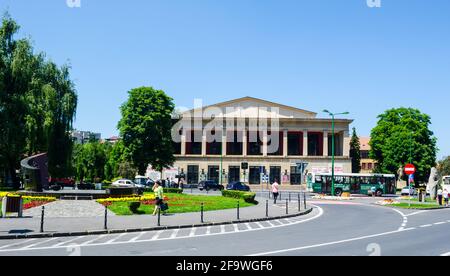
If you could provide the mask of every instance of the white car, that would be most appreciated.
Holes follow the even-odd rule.
[[[402,189],[401,194],[403,196],[407,196],[411,195],[412,196],[417,195],[417,192],[415,188],[414,187],[408,188],[410,187],[406,187]]]
[[[112,187],[123,188],[131,188],[135,187],[135,183],[133,181],[126,179],[121,179],[116,181],[111,184]]]

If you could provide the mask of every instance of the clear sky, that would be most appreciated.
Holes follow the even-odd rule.
[[[60,64],[67,62],[73,66],[72,74],[79,96],[79,104],[75,128],[100,132],[105,137],[117,134],[116,124],[120,118],[119,106],[126,100],[128,89],[144,85],[164,90],[175,99],[178,106],[192,107],[194,98],[202,98],[206,105],[245,96],[253,96],[320,113],[325,108],[335,112],[348,111],[360,135],[368,135],[376,123],[376,116],[388,108],[404,106],[418,108],[432,116],[432,128],[439,141],[439,157],[450,154],[450,0],[381,0],[382,8],[369,8],[364,0],[134,0],[130,1],[108,0],[81,0],[81,8],[69,8],[64,0],[0,0],[0,10],[8,10],[22,27],[21,35],[31,36],[37,50],[46,52],[51,59]]]

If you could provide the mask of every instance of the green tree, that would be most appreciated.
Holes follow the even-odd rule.
[[[174,110],[174,104],[172,98],[168,97],[163,91],[154,89],[150,87],[141,87],[129,91],[129,98],[127,102],[123,104],[121,108],[122,118],[118,125],[124,145],[131,158],[134,165],[138,170],[141,175],[145,174],[148,165],[150,164],[158,170],[171,166],[174,162],[172,138],[171,135],[171,129],[173,125],[171,116]]]
[[[450,156],[447,156],[447,157],[438,162],[438,171],[440,176],[449,176],[450,174]]]
[[[21,39],[17,40],[14,38],[19,29],[18,24],[7,14],[3,18],[0,30],[0,168],[5,169],[17,188],[19,182],[16,174],[20,159],[35,153],[48,152],[50,174],[55,177],[61,177],[70,174],[71,164],[72,141],[69,135],[76,110],[77,98],[73,83],[69,77],[69,69],[66,65],[60,68],[53,63],[45,60],[45,53],[34,54],[31,42],[27,39]]]
[[[352,137],[350,143],[350,156],[352,159],[352,173],[360,173],[361,171],[361,161],[360,144],[360,140],[356,132],[356,128],[353,128],[353,132]]]
[[[399,108],[389,110],[378,116],[379,121],[377,125],[372,131],[370,144],[371,148],[370,155],[372,159],[376,160],[378,164],[375,172],[397,174],[398,169],[404,166],[411,161],[417,168],[417,172],[415,175],[416,183],[426,181],[431,168],[436,165],[436,139],[433,133],[429,128],[432,119],[426,114],[421,113],[419,110],[411,108]]]

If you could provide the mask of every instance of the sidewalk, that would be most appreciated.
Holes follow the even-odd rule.
[[[266,217],[266,199],[262,198],[256,198],[260,203],[256,206],[241,208],[239,220],[237,218],[237,209],[204,212],[204,224],[201,223],[201,213],[190,213],[161,216],[161,227],[158,227],[158,217],[147,215],[125,216],[116,216],[110,212],[108,218],[108,231],[104,231],[104,215],[100,215],[88,217],[45,217],[44,224],[44,237],[55,235],[70,236],[93,234],[145,231],[172,228],[179,228],[198,227],[211,225],[240,223],[252,221],[259,221],[304,215],[312,211],[308,205],[305,211],[303,204],[301,207],[301,212],[298,212],[298,205],[294,201],[289,204],[289,215],[286,215],[286,210],[285,203],[276,206],[269,200],[269,217]],[[36,210],[32,210],[30,217],[0,219],[0,239],[35,237],[35,235],[41,236],[40,229],[41,221],[41,217],[37,214]]]

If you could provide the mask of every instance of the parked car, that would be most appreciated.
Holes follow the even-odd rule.
[[[121,179],[112,183],[111,186],[117,188],[131,188],[135,187],[136,184],[132,181],[127,179]]]
[[[248,192],[251,191],[250,187],[247,185],[241,182],[233,182],[227,185],[227,190],[244,191]]]
[[[206,190],[207,191],[211,190],[218,191],[218,190],[220,191],[224,190],[224,186],[217,183],[218,182],[212,181],[203,181],[198,184],[198,187],[200,191]]]
[[[152,188],[155,183],[154,181],[150,179],[149,183],[147,183],[149,179],[143,176],[136,176],[134,180],[134,182],[138,188]]]
[[[51,190],[58,191],[67,187],[74,189],[75,189],[75,180],[71,178],[54,178],[50,177],[49,180],[49,187]]]
[[[410,195],[412,196],[417,195],[417,192],[415,188],[413,187],[410,188],[410,190],[408,186],[404,188],[403,188],[401,192],[402,197],[403,196],[407,196]]]

